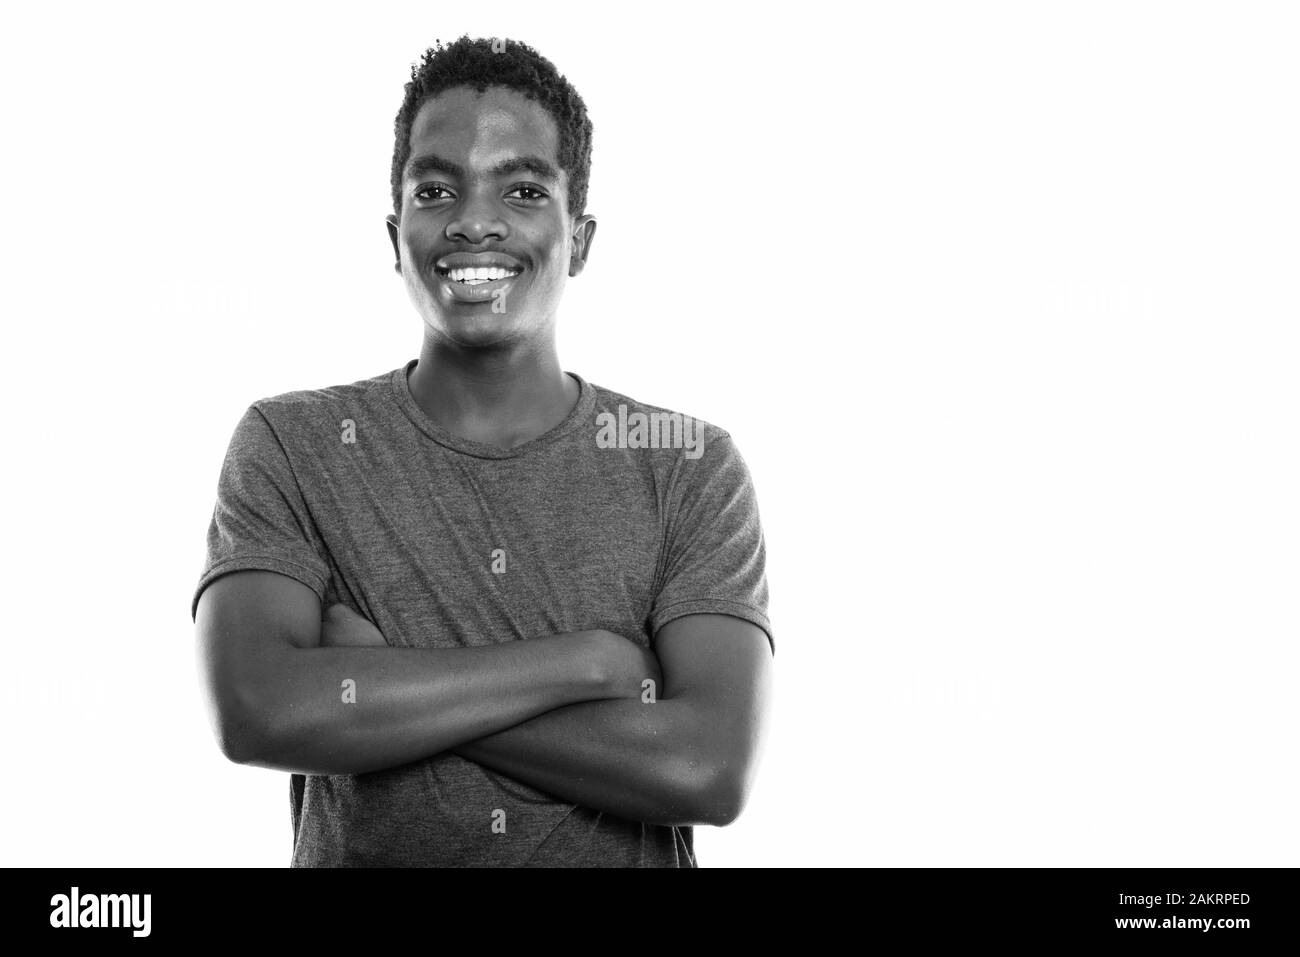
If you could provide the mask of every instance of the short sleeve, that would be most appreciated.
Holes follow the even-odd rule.
[[[286,453],[267,418],[254,406],[250,406],[236,427],[221,468],[215,507],[207,534],[207,550],[205,563],[192,599],[192,619],[196,620],[198,600],[203,590],[218,577],[239,570],[268,570],[289,576],[312,588],[324,603],[330,576],[327,552],[319,536]]]
[[[650,624],[652,634],[674,619],[692,614],[727,614],[750,621],[765,631],[774,650],[774,637],[767,613],[768,597],[765,564],[765,546],[755,490],[747,466],[730,436],[723,432],[706,444],[703,454],[693,460],[684,456],[677,461],[666,503],[666,530],[660,583],[651,609]]]

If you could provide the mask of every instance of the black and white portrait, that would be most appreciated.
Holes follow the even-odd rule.
[[[1296,864],[1297,454],[1295,15],[1277,5],[947,3],[784,6],[437,4],[25,6],[3,31],[7,503],[4,860],[17,867],[862,868],[1281,867]]]

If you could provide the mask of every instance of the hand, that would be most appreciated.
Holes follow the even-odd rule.
[[[326,609],[321,626],[320,647],[388,647],[388,643],[376,627],[364,617],[343,604],[333,604]]]

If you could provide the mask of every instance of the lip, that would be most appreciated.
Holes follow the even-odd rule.
[[[446,291],[449,297],[456,301],[468,303],[480,303],[494,299],[523,275],[521,274],[471,285],[457,282],[444,275],[439,275],[440,284]]]
[[[500,252],[468,253],[451,253],[437,260],[433,266],[440,275],[457,268],[482,268],[495,267],[522,272],[524,264],[516,258]]]
[[[492,300],[509,288],[512,283],[523,275],[526,267],[519,259],[501,252],[483,252],[477,253],[457,252],[443,256],[434,263],[434,273],[451,300],[466,303],[480,303]],[[453,269],[489,268],[493,267],[516,272],[516,275],[471,285],[454,281],[449,277]]]

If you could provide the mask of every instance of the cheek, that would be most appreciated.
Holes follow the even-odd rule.
[[[570,259],[570,251],[568,243],[563,243],[549,249],[543,269],[548,275],[559,276],[567,275]]]
[[[544,285],[548,290],[557,291],[563,286],[568,274],[568,260],[556,258],[548,261],[543,270]]]
[[[428,249],[435,240],[438,233],[438,226],[434,223],[429,222],[427,217],[420,217],[418,221],[409,222],[406,229],[401,231],[401,243],[405,251],[415,254]]]

